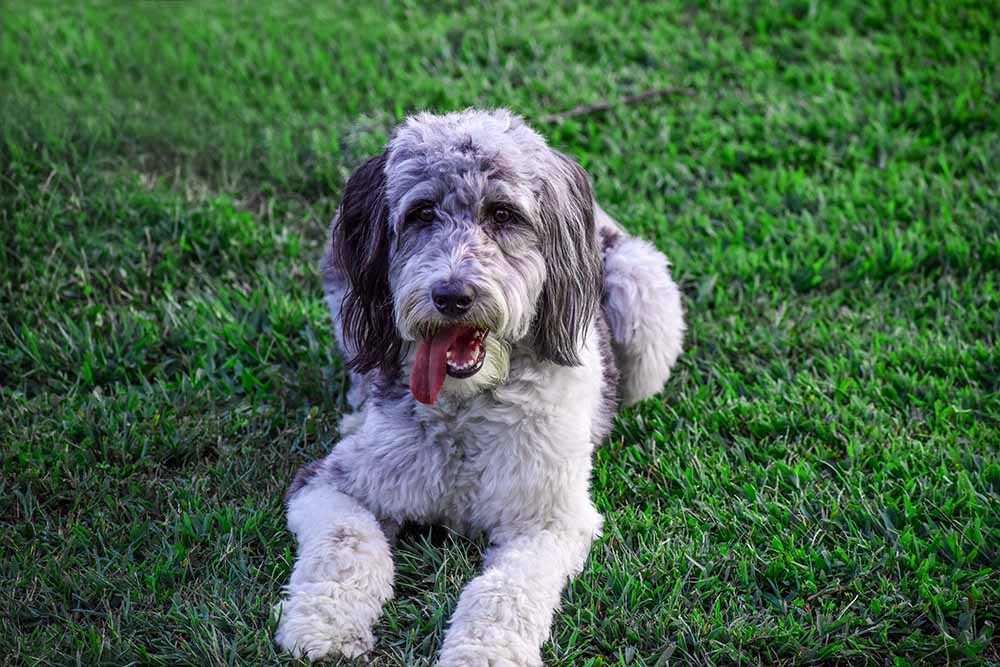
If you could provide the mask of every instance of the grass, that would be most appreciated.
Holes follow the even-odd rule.
[[[517,110],[588,169],[603,207],[668,253],[683,286],[691,327],[686,353],[663,395],[621,415],[596,459],[593,492],[607,525],[584,573],[569,586],[544,654],[548,665],[987,664],[1000,660],[1000,64],[1000,7],[995,3],[670,2],[651,4],[463,3],[225,4],[5,4],[0,29],[0,606],[0,663],[37,665],[293,664],[274,650],[269,612],[290,572],[294,542],[284,528],[280,497],[296,469],[333,445],[345,386],[315,271],[328,223],[347,175],[409,110],[505,105]],[[376,666],[431,665],[461,586],[477,569],[483,545],[436,530],[410,533],[397,551],[397,592],[377,630]],[[548,114],[661,86],[689,86],[693,93],[559,123],[540,120]]]

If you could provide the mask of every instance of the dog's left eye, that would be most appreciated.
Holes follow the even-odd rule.
[[[513,217],[513,213],[509,209],[502,207],[495,208],[492,213],[492,217],[494,221],[501,224],[508,223]]]

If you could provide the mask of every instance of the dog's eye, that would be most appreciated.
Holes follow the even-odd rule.
[[[434,206],[423,206],[413,212],[413,218],[425,223],[433,222],[436,217],[436,212]]]
[[[499,207],[493,210],[492,215],[493,220],[497,223],[502,224],[508,223],[513,217],[513,213],[508,209],[503,207]]]

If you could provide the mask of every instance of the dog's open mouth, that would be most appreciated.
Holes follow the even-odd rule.
[[[418,401],[433,406],[445,380],[445,375],[461,379],[473,376],[482,368],[486,354],[484,342],[488,333],[487,329],[466,325],[452,325],[441,329],[419,341],[410,381],[411,392]]]

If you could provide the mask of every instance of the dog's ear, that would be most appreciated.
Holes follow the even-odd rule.
[[[540,198],[542,224],[541,245],[547,268],[547,273],[533,327],[536,348],[542,357],[562,365],[576,365],[580,363],[578,352],[600,300],[603,287],[603,268],[596,236],[593,193],[587,173],[573,161],[557,151],[552,151],[551,163],[543,183]]]
[[[377,369],[388,372],[398,364],[402,343],[393,319],[393,307],[389,281],[389,260],[390,238],[385,190],[386,183],[385,170],[386,157],[385,153],[368,160],[354,172],[347,182],[332,233],[333,254],[349,285],[342,302],[341,315],[344,337],[357,352],[348,362],[349,367],[362,373]]]

